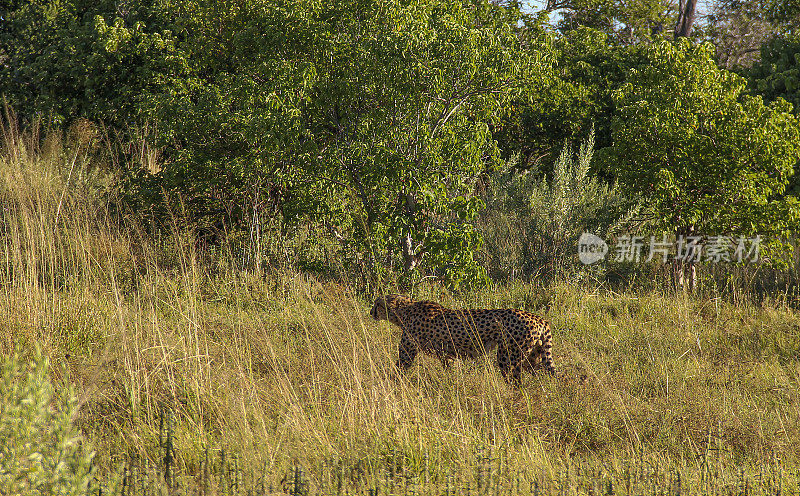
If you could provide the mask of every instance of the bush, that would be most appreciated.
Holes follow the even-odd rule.
[[[87,451],[77,430],[72,421],[77,409],[76,401],[72,388],[56,391],[50,380],[49,360],[38,349],[33,360],[27,364],[18,354],[0,359],[0,494],[51,495],[85,495],[92,476],[92,464],[93,453]]]
[[[577,242],[581,233],[590,232],[604,238],[627,219],[634,210],[636,200],[624,197],[616,185],[610,185],[588,174],[593,154],[594,138],[593,131],[575,154],[571,145],[567,142],[554,166],[552,179],[530,172],[520,174],[512,169],[492,177],[492,186],[487,195],[487,208],[479,223],[484,239],[483,261],[493,279],[544,277],[548,279],[558,276],[568,276],[584,270],[577,258]]]

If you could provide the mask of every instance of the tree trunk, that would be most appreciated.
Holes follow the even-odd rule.
[[[413,240],[410,232],[401,239],[401,249],[404,262],[404,269],[406,274],[410,274],[416,266],[417,262],[416,254],[414,253]]]
[[[675,39],[682,37],[689,37],[696,17],[696,0],[680,0],[679,5],[679,14],[677,23],[675,29]]]
[[[415,247],[413,245],[412,233],[410,231],[400,239],[401,251],[403,257],[405,274],[408,275],[414,270],[418,262],[418,258]],[[405,193],[405,211],[412,225],[414,224],[413,219],[415,218],[417,207],[416,198],[410,193]]]
[[[689,241],[689,237],[694,235],[695,230],[695,226],[691,225],[686,227],[676,229],[676,241],[682,237],[684,253],[680,253],[681,245],[677,245],[680,252],[676,253],[676,257],[680,256],[680,259],[676,258],[673,262],[673,283],[676,289],[682,291],[688,288],[691,293],[695,290],[697,283],[697,273],[695,261],[696,254],[693,252],[690,254],[687,249],[686,245]],[[686,256],[692,256],[687,262]]]
[[[683,260],[674,259],[673,262],[673,284],[677,292],[685,289],[685,285],[684,270]]]

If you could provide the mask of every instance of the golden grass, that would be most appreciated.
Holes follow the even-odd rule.
[[[785,467],[800,467],[800,324],[796,311],[777,304],[735,306],[721,299],[656,293],[636,294],[558,284],[544,288],[519,283],[495,286],[457,299],[430,285],[420,295],[452,305],[520,307],[543,314],[553,322],[557,376],[527,375],[519,391],[506,385],[489,360],[456,362],[450,371],[424,356],[405,376],[393,370],[399,331],[368,319],[369,298],[345,286],[297,273],[250,274],[242,272],[209,273],[199,264],[188,235],[175,229],[167,247],[158,247],[137,227],[136,218],[112,219],[101,191],[110,180],[97,164],[97,148],[64,141],[55,133],[40,146],[38,135],[25,136],[6,126],[0,160],[0,286],[0,354],[38,342],[53,363],[63,365],[57,381],[76,385],[81,403],[78,424],[97,452],[96,465],[108,472],[130,457],[158,460],[161,412],[166,408],[173,414],[176,461],[180,473],[200,473],[206,450],[226,449],[247,466],[269,474],[277,488],[290,467],[301,466],[313,478],[321,464],[338,463],[352,488],[369,487],[400,459],[401,473],[423,479],[472,481],[473,486],[506,483],[530,488],[534,481],[561,480],[580,486],[574,466],[590,474],[615,474],[621,481],[634,462],[684,471],[699,481],[711,466],[735,478],[740,470],[757,471],[778,459]]]

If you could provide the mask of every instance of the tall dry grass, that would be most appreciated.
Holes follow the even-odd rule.
[[[682,473],[684,485],[708,483],[709,466],[734,481],[742,472],[755,473],[780,461],[787,481],[795,483],[800,451],[800,321],[794,311],[777,303],[733,305],[719,298],[694,299],[685,295],[623,294],[560,283],[545,287],[519,283],[495,286],[456,298],[433,286],[420,288],[420,295],[455,306],[520,307],[546,315],[554,324],[557,377],[527,376],[519,390],[506,386],[489,359],[456,363],[449,371],[424,356],[405,376],[393,370],[398,331],[368,319],[368,295],[357,295],[351,288],[290,271],[263,274],[209,271],[199,262],[191,237],[176,220],[169,238],[155,243],[139,226],[135,213],[120,215],[109,207],[114,176],[106,166],[101,139],[88,122],[65,133],[20,132],[5,120],[0,157],[0,286],[0,353],[38,343],[55,364],[64,365],[57,381],[76,385],[81,402],[78,424],[97,451],[95,465],[108,472],[130,458],[157,463],[162,455],[162,411],[171,411],[178,473],[201,473],[207,451],[235,454],[242,466],[263,472],[278,488],[292,467],[299,466],[321,485],[319,466],[336,464],[351,489],[374,487],[393,467],[391,477],[412,477],[438,485],[458,481],[459,487],[532,488],[542,480],[589,488],[588,473],[620,481],[635,467],[662,467],[663,474]]]

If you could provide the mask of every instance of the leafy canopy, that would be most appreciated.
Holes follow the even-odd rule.
[[[534,54],[521,48],[516,26],[521,14],[484,3],[418,1],[362,3],[357,16],[341,7],[334,14],[317,68],[321,76],[317,95],[312,102],[310,129],[318,146],[307,164],[306,176],[316,183],[302,203],[318,202],[319,220],[327,217],[350,229],[349,244],[379,260],[401,261],[404,271],[422,265],[434,271],[450,284],[476,281],[483,276],[471,255],[481,244],[470,222],[483,204],[472,193],[480,173],[499,164],[499,151],[489,129],[524,83],[534,80],[543,65]]]
[[[748,72],[749,83],[754,94],[762,95],[766,101],[773,101],[780,97],[792,103],[795,114],[800,113],[800,35],[777,37],[762,46],[761,51],[761,58]]]
[[[522,49],[524,43],[538,43],[529,33],[538,33],[545,49],[548,41],[540,29],[520,36],[525,17],[517,10],[480,2],[416,0],[412,2],[353,0],[325,4],[305,1],[197,2],[186,0],[177,3],[180,22],[176,55],[188,69],[148,101],[169,160],[156,176],[144,176],[136,183],[141,195],[165,190],[179,192],[198,217],[224,218],[230,226],[252,229],[255,218],[278,218],[285,225],[314,225],[340,245],[342,255],[369,267],[377,283],[383,268],[399,268],[407,275],[418,272],[435,275],[453,286],[478,282],[484,277],[472,256],[482,243],[469,222],[483,205],[472,193],[479,175],[499,163],[499,152],[490,130],[520,87],[538,79],[546,63],[536,48]]]
[[[721,233],[782,232],[797,224],[800,212],[795,198],[781,198],[800,155],[800,123],[790,112],[791,106],[782,99],[765,106],[760,97],[745,95],[745,79],[715,65],[712,45],[706,44],[696,45],[687,40],[664,42],[641,47],[641,63],[630,71],[628,81],[614,96],[618,110],[612,123],[614,144],[605,157],[616,165],[621,182],[631,192],[646,193],[654,222],[661,227],[676,229],[692,227],[701,233]]]
[[[43,115],[51,123],[59,125],[68,124],[77,117],[84,117],[122,130],[139,122],[138,114],[149,93],[165,91],[165,84],[183,71],[180,58],[175,58],[175,45],[177,41],[169,28],[172,22],[168,7],[154,1],[127,2],[123,5],[110,0],[34,0],[23,2],[6,2],[0,16],[0,93],[19,114],[31,119],[37,114]]]

